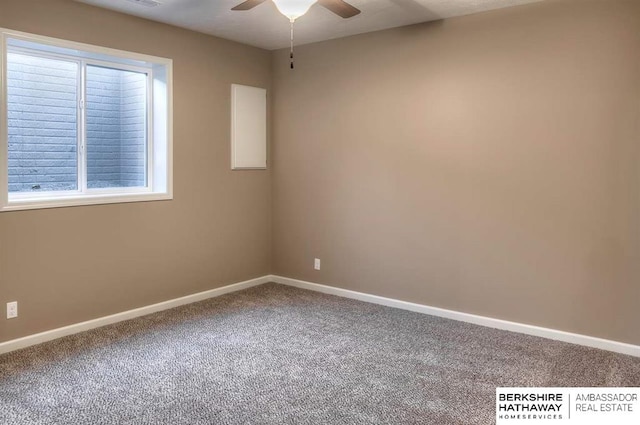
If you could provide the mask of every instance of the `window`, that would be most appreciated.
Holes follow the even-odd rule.
[[[2,105],[0,118],[2,147],[1,194],[1,210],[12,210],[106,203],[172,199],[171,88],[172,64],[170,60],[9,31],[2,30],[1,50],[2,74]]]

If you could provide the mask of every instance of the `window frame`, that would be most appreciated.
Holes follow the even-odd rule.
[[[168,200],[173,199],[172,98],[172,59],[163,58],[15,31],[0,28],[0,212],[7,211],[87,205]],[[28,55],[78,63],[77,106],[77,175],[78,185],[76,190],[32,192],[9,192],[8,169],[8,113],[7,80],[7,53],[14,52]],[[88,188],[86,119],[87,115],[86,94],[86,71],[88,66],[94,66],[146,74],[146,136],[145,187]],[[22,41],[59,49],[68,49],[76,51],[76,55],[45,51],[8,45],[9,40]],[[156,138],[162,138],[162,143],[155,144]],[[159,68],[160,78],[154,75]]]

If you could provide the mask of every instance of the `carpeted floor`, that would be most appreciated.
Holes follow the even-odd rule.
[[[495,419],[495,386],[640,386],[640,359],[404,311],[268,283],[258,287],[79,334],[0,356],[0,424],[276,424],[491,424]]]

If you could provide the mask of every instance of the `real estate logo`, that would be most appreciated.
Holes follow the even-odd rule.
[[[569,422],[574,425],[587,425],[609,423],[620,425],[635,425],[640,424],[640,388],[521,388],[496,388],[496,425],[533,422],[540,424],[548,424]]]

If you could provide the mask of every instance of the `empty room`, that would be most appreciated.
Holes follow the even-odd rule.
[[[638,425],[640,419],[640,0],[0,0],[0,421],[0,425],[135,424],[517,424]]]

